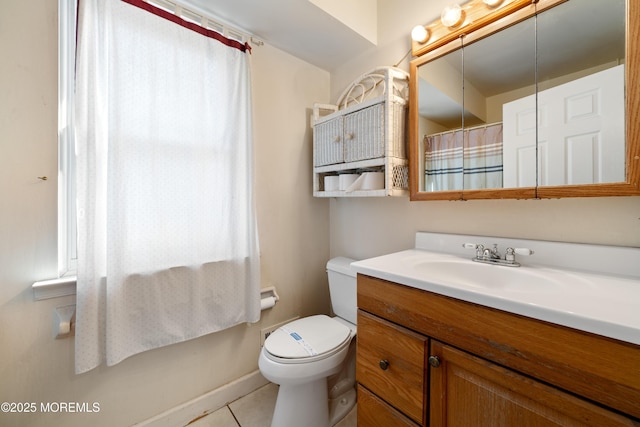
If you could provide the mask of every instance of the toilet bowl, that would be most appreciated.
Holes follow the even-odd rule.
[[[341,257],[330,260],[327,265],[332,306],[335,316],[317,315],[296,320],[277,329],[266,339],[259,358],[259,369],[264,377],[279,386],[271,427],[332,427],[351,410],[356,400],[355,377],[356,295],[356,274],[350,267],[351,259]]]

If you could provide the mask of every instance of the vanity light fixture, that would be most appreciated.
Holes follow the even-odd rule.
[[[426,25],[422,28],[414,27],[412,33],[412,56],[420,56],[452,41],[466,34],[467,35],[476,30],[501,19],[520,9],[532,6],[539,1],[558,3],[567,0],[447,0],[448,6],[443,9],[440,18]]]
[[[413,40],[419,43],[424,43],[428,40],[430,35],[429,31],[426,27],[421,25],[417,25],[412,29],[411,34],[412,40]]]
[[[444,8],[441,14],[441,21],[444,26],[449,27],[454,27],[458,25],[462,21],[463,15],[463,11],[459,4],[454,3]]]

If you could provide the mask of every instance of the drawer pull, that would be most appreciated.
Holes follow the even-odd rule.
[[[389,361],[387,360],[380,360],[379,365],[382,370],[387,370],[389,366]]]
[[[428,362],[432,367],[436,368],[440,367],[441,362],[438,356],[431,356],[428,358]]]

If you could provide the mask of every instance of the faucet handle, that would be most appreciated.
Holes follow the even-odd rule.
[[[515,247],[514,252],[519,255],[524,255],[526,256],[534,254],[534,251],[530,249],[526,248],[516,248]]]
[[[467,243],[463,243],[462,246],[466,249],[475,249],[476,251],[476,258],[482,258],[484,255],[484,246],[481,244]]]
[[[531,255],[535,252],[534,251],[527,248],[512,248],[510,247],[506,249],[505,257],[505,261],[510,264],[513,265],[519,265],[516,261],[515,254],[521,255],[525,255],[526,256]]]

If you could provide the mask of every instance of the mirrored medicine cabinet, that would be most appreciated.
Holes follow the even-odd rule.
[[[507,0],[499,1],[471,0],[461,5],[461,21],[449,27],[439,21],[426,26],[426,40],[413,42],[414,59],[410,67],[410,108],[409,135],[411,200],[458,200],[512,198],[542,198],[640,195],[640,52],[640,2],[635,0]]]

